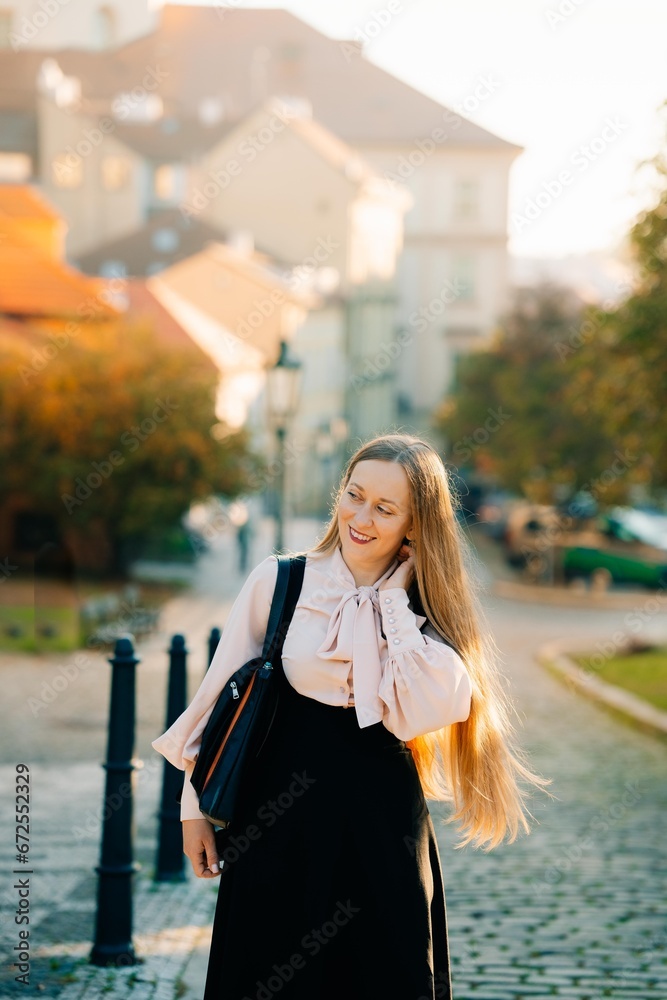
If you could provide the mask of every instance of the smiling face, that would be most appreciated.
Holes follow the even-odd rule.
[[[384,573],[398,554],[405,537],[412,537],[412,521],[409,483],[404,468],[398,463],[381,460],[363,460],[355,465],[338,505],[337,516],[343,557],[354,576],[357,586],[365,585],[372,586]]]

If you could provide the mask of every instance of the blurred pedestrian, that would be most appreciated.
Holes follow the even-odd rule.
[[[190,778],[206,721],[225,682],[249,657],[260,655],[277,574],[276,556],[268,556],[249,575],[230,614],[209,672],[187,711],[152,745],[185,772],[181,812],[185,850],[198,877],[213,878],[222,873],[214,922],[204,1000],[240,1000],[278,995],[285,1000],[428,1000],[451,997],[451,971],[444,886],[435,833],[425,797],[452,801],[451,822],[459,822],[463,843],[491,849],[529,829],[520,778],[543,790],[549,781],[532,772],[514,739],[507,696],[497,676],[492,643],[463,561],[466,538],[456,518],[446,468],[429,443],[407,435],[386,435],[364,444],[349,461],[338,489],[334,513],[322,539],[307,552],[303,584],[275,678],[280,687],[277,713],[261,751],[244,780],[241,815],[217,842],[213,825],[201,815]]]
[[[254,533],[249,505],[242,500],[236,500],[230,507],[230,519],[235,528],[237,545],[238,561],[238,569],[241,574],[246,574],[248,569],[249,552],[252,539]]]

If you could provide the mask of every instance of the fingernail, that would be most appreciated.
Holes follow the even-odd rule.
[[[214,873],[218,873],[219,869],[219,867],[217,863],[213,863],[211,866],[211,871]]]

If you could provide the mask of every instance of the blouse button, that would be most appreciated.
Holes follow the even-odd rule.
[[[401,641],[397,638],[393,640],[394,645],[395,644],[399,644],[400,642]]]
[[[394,634],[398,632],[397,628],[394,628],[390,629],[390,634]]]
[[[389,623],[394,625],[396,620],[393,618],[389,618]]]
[[[385,598],[384,600],[385,604],[389,604],[391,603],[391,599],[389,598]]]

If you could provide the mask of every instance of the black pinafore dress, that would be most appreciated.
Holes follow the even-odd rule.
[[[354,709],[331,706],[302,695],[290,685],[278,656],[274,662],[280,689],[279,707],[269,734],[246,779],[240,813],[232,831],[217,834],[222,861],[204,1000],[407,1000],[450,1000],[452,993],[445,895],[435,833],[410,749],[381,723],[360,729]]]

